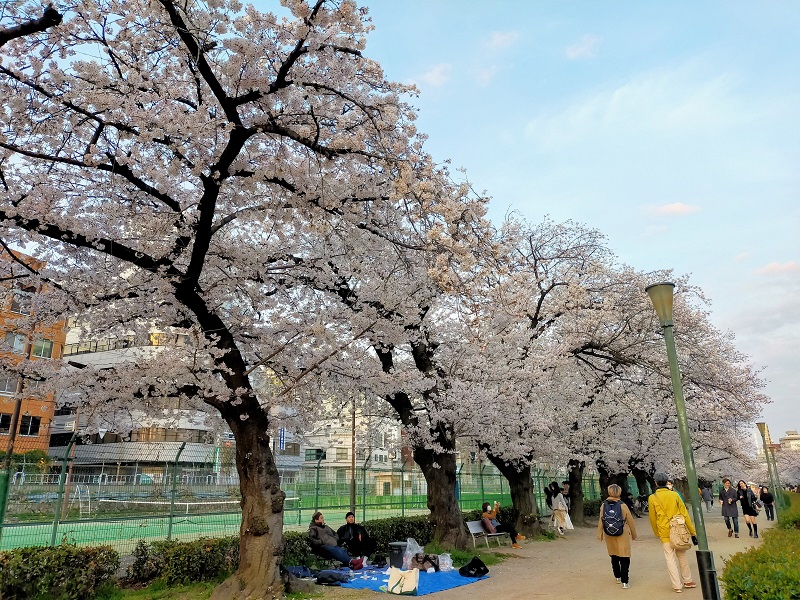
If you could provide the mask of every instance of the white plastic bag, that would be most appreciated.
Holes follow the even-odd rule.
[[[441,572],[451,571],[453,568],[452,559],[449,553],[439,554],[439,568]]]
[[[407,538],[407,543],[404,554],[403,559],[403,570],[409,570],[412,557],[416,554],[420,553],[424,553],[424,548],[418,544],[414,538]]]

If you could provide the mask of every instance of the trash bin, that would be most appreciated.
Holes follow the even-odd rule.
[[[403,568],[403,559],[407,546],[407,542],[389,542],[389,563],[391,567],[395,567],[401,569]]]

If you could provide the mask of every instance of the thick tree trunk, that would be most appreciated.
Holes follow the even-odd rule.
[[[267,433],[267,418],[263,415],[242,421],[237,419],[228,421],[236,441],[237,468],[239,476],[242,499],[242,521],[240,529],[240,563],[237,572],[218,586],[211,596],[212,600],[262,600],[283,598],[283,590],[279,569],[283,541],[282,534],[282,516],[285,494],[280,488],[280,479],[270,447],[270,439]]]
[[[584,513],[584,496],[582,488],[582,478],[585,467],[585,463],[581,461],[569,460],[569,477],[570,489],[569,493],[570,501],[570,514],[573,525],[579,526],[583,526],[587,525]]]
[[[631,470],[636,481],[639,492],[639,495],[650,496],[650,491],[648,485],[647,473],[641,469],[635,468]]]
[[[452,549],[467,549],[467,535],[463,518],[456,497],[456,458],[454,453],[440,453],[426,448],[415,448],[413,452],[415,462],[418,464],[427,482],[427,505],[430,511],[430,518],[434,527],[434,541],[440,544],[443,548]]]
[[[518,532],[527,535],[541,535],[544,531],[539,519],[539,515],[533,492],[533,485],[530,465],[519,467],[514,466],[488,453],[488,458],[508,481],[512,500],[512,504],[517,514],[515,526]]]

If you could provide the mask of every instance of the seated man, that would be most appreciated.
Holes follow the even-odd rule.
[[[338,539],[343,546],[347,548],[348,552],[354,556],[366,558],[373,554],[376,550],[377,542],[369,536],[365,528],[361,525],[355,523],[355,516],[353,512],[346,513],[346,524],[339,528],[337,532]]]
[[[336,534],[329,526],[325,525],[324,517],[321,512],[315,512],[307,533],[309,545],[314,553],[323,558],[330,558],[338,561],[344,566],[348,566],[356,570],[361,569],[364,561],[360,558],[353,559],[346,550],[339,545],[339,541]]]

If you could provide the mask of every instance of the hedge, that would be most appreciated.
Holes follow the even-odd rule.
[[[0,553],[0,598],[7,600],[39,599],[44,600],[81,600],[94,597],[100,587],[110,580],[119,566],[119,554],[109,546],[83,547],[65,543],[54,547],[36,547],[20,548]]]
[[[727,563],[724,573],[721,578],[725,585],[725,600],[793,600],[800,599],[800,519],[800,494],[788,493],[789,506],[778,513],[778,528],[766,531],[763,535],[763,543],[758,547],[733,555]]]

